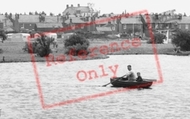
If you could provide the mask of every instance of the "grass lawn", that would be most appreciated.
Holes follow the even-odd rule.
[[[142,43],[137,47],[134,47],[130,41],[129,43],[124,45],[124,47],[130,46],[126,49],[123,49],[122,45],[121,45],[123,40],[108,40],[110,41],[104,40],[92,40],[94,41],[90,41],[90,49],[94,49],[93,52],[93,54],[88,55],[90,56],[84,57],[82,58],[77,56],[73,57],[75,60],[84,60],[97,59],[101,59],[108,58],[107,54],[110,55],[114,55],[141,54],[155,54],[153,53],[160,54],[165,54],[169,52],[173,52],[173,48],[174,49],[172,44],[155,44],[157,45],[148,44],[144,42],[140,42]],[[37,56],[36,58],[35,56],[23,51],[22,48],[24,47],[25,43],[20,40],[20,42],[16,41],[17,42],[9,41],[5,41],[4,43],[0,43],[0,48],[4,52],[0,53],[0,62],[29,62],[33,58],[38,62],[42,61],[46,61],[46,58]],[[63,60],[67,61],[71,60],[71,57],[64,55],[64,54],[64,45],[62,40],[60,38],[58,41],[58,52],[56,53],[52,53],[55,59],[59,56],[63,55],[65,56],[65,59]],[[101,53],[104,51],[101,51],[101,46],[107,47],[108,52],[104,54]],[[116,45],[112,47],[111,44],[115,43],[114,44]],[[120,48],[119,50],[117,49]]]

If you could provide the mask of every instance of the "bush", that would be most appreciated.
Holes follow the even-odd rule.
[[[23,49],[27,51],[29,52],[27,53],[36,53],[40,56],[42,57],[47,56],[51,53],[50,44],[54,41],[50,38],[45,37],[47,38],[44,37],[40,37],[42,38],[37,38],[35,42],[31,42],[31,47],[28,47],[28,43],[26,41],[25,46]]]
[[[154,36],[154,43],[157,44],[162,44],[164,40],[166,37],[164,34],[159,33],[155,33]],[[149,43],[153,43],[152,39],[151,38],[146,42]]]
[[[181,50],[184,51],[190,51],[190,31],[186,31],[185,29],[185,31],[181,30],[177,30],[175,34],[173,36],[172,40],[172,44],[177,45],[175,46],[180,47]]]
[[[88,54],[88,48],[90,44],[89,41],[80,35],[72,35],[71,37],[65,40],[64,44],[65,50],[65,54],[74,55],[72,56],[80,55],[84,55]]]

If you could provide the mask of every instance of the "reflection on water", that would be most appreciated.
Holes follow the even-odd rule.
[[[188,118],[190,115],[190,98],[189,91],[190,93],[189,68],[189,62],[190,58],[189,56],[185,57],[161,55],[160,54],[159,59],[164,82],[162,84],[154,85],[149,89],[137,90],[137,89],[105,96],[76,103],[61,106],[43,110],[41,106],[35,75],[32,63],[14,63],[0,64],[1,79],[0,86],[0,104],[1,114],[0,118],[7,119],[13,118],[24,119],[33,118],[40,119],[55,118],[76,119],[102,118],[106,119],[110,118],[117,119],[127,118],[132,119],[159,118],[157,119],[168,118]],[[159,77],[155,59],[153,55],[122,55],[120,56],[112,56],[108,59],[70,62],[66,62],[63,64],[53,65],[47,68],[46,63],[36,63],[38,75],[36,76],[39,78],[45,103],[46,104],[58,103],[66,100],[108,91],[115,90],[115,88],[111,88],[109,84],[106,88],[101,86],[109,82],[109,78],[113,76],[113,71],[109,68],[111,65],[114,70],[114,66],[118,65],[117,71],[115,68],[116,76],[122,76],[126,71],[126,66],[130,63],[135,71],[140,71],[144,78],[150,78],[159,79]],[[86,76],[85,81],[80,82],[77,78],[77,72],[80,71],[86,72]],[[96,71],[98,78],[94,77],[91,78],[88,72],[92,70]],[[81,77],[84,77],[84,74],[80,74]],[[101,76],[103,73],[108,75]]]

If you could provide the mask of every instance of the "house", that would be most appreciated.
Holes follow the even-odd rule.
[[[9,31],[14,31],[13,28],[13,24],[10,19],[6,18],[5,15],[0,15],[0,25],[1,23],[0,28],[2,28],[6,31],[11,32]]]
[[[45,31],[54,29],[54,26],[55,28],[58,24],[58,27],[62,27],[61,23],[62,23],[61,17],[59,16],[43,16],[45,17],[45,21],[44,22],[40,22],[39,15],[21,15],[19,16],[19,20],[20,30],[21,28],[31,30],[41,31],[45,30]],[[49,24],[49,25],[46,24],[50,23]]]
[[[79,16],[83,16],[83,17],[91,15],[91,14],[93,11],[93,9],[88,6],[80,6],[80,4],[77,5],[79,6],[74,7],[76,6],[70,5],[72,6],[66,5],[66,9],[64,10],[62,14],[63,16],[74,15]]]
[[[109,21],[111,22],[109,22],[102,26],[96,26],[96,30],[99,32],[102,32],[110,34],[112,33],[116,33],[118,31],[116,30],[117,24],[114,24],[116,23]]]
[[[62,23],[63,22],[61,16],[57,15],[58,16],[45,16],[45,22],[52,23]]]
[[[64,22],[64,26],[62,27],[67,27],[72,26],[72,31],[82,30],[86,31],[89,30],[88,26],[85,27],[85,25],[77,28],[74,27],[80,24],[85,24],[86,22],[87,21],[83,21],[80,17],[72,17],[68,19]],[[64,31],[67,32],[71,32],[69,31]]]
[[[46,32],[50,31],[49,32],[56,30],[54,29],[57,29],[62,28],[62,24],[60,23],[49,23],[45,22],[47,23],[36,23],[35,27],[35,31]]]
[[[2,22],[0,22],[0,29],[3,29],[4,27],[4,23]]]
[[[5,21],[5,16],[4,15],[0,15],[0,29],[4,29]]]
[[[190,17],[184,17],[179,21],[177,22],[178,26],[179,29],[186,30],[190,30]]]
[[[111,16],[109,17],[96,17],[95,19],[96,23],[95,23],[97,27],[106,26],[104,25],[111,24],[116,24],[116,19],[114,20],[110,20]]]
[[[64,27],[72,26],[76,25],[81,24],[92,21],[92,16],[96,15],[96,14],[92,8],[88,6],[80,6],[80,4],[79,4],[76,6],[70,5],[72,6],[67,5],[66,8],[62,14],[64,19],[63,21],[64,25]],[[96,29],[95,30],[95,25],[93,24],[94,25],[89,25],[86,27],[82,27],[79,29],[75,29],[73,26],[73,30],[75,31],[78,30],[91,31],[95,31]],[[68,32],[70,32],[69,30]]]
[[[35,26],[37,22],[38,24],[39,20],[39,15],[20,15],[18,21],[19,21],[19,25],[20,29],[35,30]]]
[[[175,26],[176,22],[180,21],[181,19],[179,15],[175,14],[171,15],[158,15],[158,18],[155,17],[157,16],[151,16],[155,19],[153,19],[155,24],[154,27],[156,29],[160,30],[169,29],[173,29]]]
[[[122,32],[130,33],[129,34],[137,32],[142,32],[142,24],[141,20],[137,17],[130,17],[128,18],[121,18],[120,23],[119,30],[120,34]]]

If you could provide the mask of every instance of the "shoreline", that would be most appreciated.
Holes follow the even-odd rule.
[[[77,58],[79,57],[77,56],[69,56],[67,55],[65,60],[59,59],[61,60],[57,60],[56,57],[56,55],[53,55],[55,58],[54,60],[50,60],[46,61],[48,60],[44,57],[37,57],[33,56],[35,57],[35,61],[33,61],[30,59],[22,59],[18,58],[14,59],[10,59],[11,57],[7,60],[5,56],[4,58],[4,62],[1,58],[0,61],[0,63],[18,63],[33,62],[58,62],[62,63],[66,62],[79,61],[97,60],[107,59],[110,57],[108,56],[115,55],[155,55],[154,53],[111,53],[113,54],[109,54],[95,57],[92,58],[88,57],[84,59]],[[165,53],[157,53],[156,55],[171,55],[175,56],[177,55],[179,54],[177,54],[174,52],[167,52]],[[184,52],[186,54],[182,55],[179,55],[180,56],[188,56],[190,55],[190,51]],[[68,57],[73,57],[71,58]],[[53,54],[49,54],[51,55]],[[73,58],[75,59],[72,59]]]
[[[91,41],[90,44],[89,48],[96,48],[91,53],[86,56],[80,56],[82,57],[75,56],[64,55],[64,47],[63,41],[60,40],[58,43],[59,43],[58,50],[57,48],[58,52],[56,53],[54,52],[49,54],[52,55],[55,57],[55,61],[59,61],[60,58],[56,59],[59,55],[62,59],[63,54],[65,58],[65,59],[60,60],[60,62],[69,61],[71,62],[73,60],[68,58],[69,57],[73,57],[74,59],[74,61],[78,61],[85,60],[83,61],[92,60],[96,60],[105,59],[109,58],[109,55],[156,55],[175,55],[174,48],[172,44],[154,44],[154,47],[152,44],[148,44],[144,42],[143,42],[137,47],[135,47],[131,46],[126,49],[122,49],[119,45],[119,47],[114,47],[114,48],[107,44],[114,43],[120,44],[122,41],[115,40],[105,41]],[[0,63],[6,63],[33,62],[31,59],[35,59],[35,62],[47,62],[45,57],[41,57],[37,56],[36,58],[35,54],[31,55],[30,53],[26,52],[25,53],[22,49],[25,44],[24,42],[13,42],[9,41],[11,42],[4,42],[2,45],[0,42],[0,49],[2,49],[2,51],[0,54]],[[100,52],[101,46],[107,46],[108,48],[108,52],[103,54],[104,53]],[[186,51],[188,52],[184,52],[184,54],[190,54],[190,51]],[[120,50],[117,49],[119,48]]]

